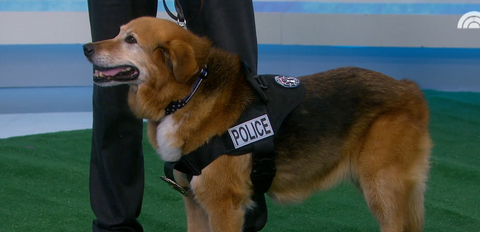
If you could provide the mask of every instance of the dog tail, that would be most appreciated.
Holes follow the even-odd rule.
[[[423,231],[425,209],[424,208],[424,198],[426,190],[426,182],[428,178],[428,174],[430,167],[429,159],[432,145],[432,142],[429,135],[426,134],[419,138],[420,140],[418,150],[423,158],[417,161],[415,165],[412,169],[411,177],[412,185],[408,193],[408,202],[406,207],[407,217],[407,221],[405,227],[405,231],[412,232],[419,232]]]
[[[417,181],[414,185],[410,192],[408,197],[407,210],[407,222],[405,226],[405,231],[414,232],[419,232],[423,231],[424,219],[425,210],[424,209],[424,197],[426,189],[425,180]]]
[[[426,188],[426,182],[428,178],[429,164],[428,158],[430,155],[430,151],[432,146],[430,138],[428,134],[429,114],[428,105],[424,94],[421,90],[418,84],[413,81],[405,79],[400,80],[404,86],[405,99],[409,99],[408,101],[411,105],[410,109],[416,109],[410,113],[416,116],[416,118],[420,123],[416,125],[426,132],[419,140],[423,140],[418,148],[420,153],[422,153],[423,160],[417,162],[416,167],[411,169],[416,170],[411,175],[413,183],[408,194],[408,202],[406,207],[407,213],[407,219],[404,231],[413,232],[419,232],[423,231],[425,209],[424,208],[424,199]]]
[[[414,232],[419,232],[423,231],[424,217],[424,199],[425,185],[418,184],[420,185],[414,187],[410,193],[409,200],[407,207],[407,214],[408,216],[405,231]]]

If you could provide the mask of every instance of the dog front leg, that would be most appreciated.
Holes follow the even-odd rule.
[[[241,232],[244,223],[245,205],[251,205],[251,201],[250,197],[252,193],[248,183],[250,166],[248,162],[248,157],[240,156],[229,156],[225,155],[219,157],[207,167],[203,169],[201,175],[193,178],[191,182],[196,201],[205,211],[208,217],[209,226],[211,232]]]
[[[216,209],[209,209],[209,224],[211,228],[211,232],[241,232],[243,227],[244,219],[244,215],[245,211],[240,207],[236,208],[230,202],[226,201],[224,203],[219,205]]]
[[[203,208],[199,205],[195,198],[193,191],[191,195],[183,198],[186,211],[187,221],[187,226],[188,232],[209,232],[210,230],[208,222],[208,218],[207,214]],[[186,187],[190,188],[190,182],[186,175],[174,169],[174,176],[180,186]]]
[[[222,199],[223,202],[215,200],[218,203],[210,204],[204,209],[196,200],[191,197],[184,197],[187,218],[188,232],[242,232],[244,210],[240,207],[234,208],[226,199]]]
[[[191,197],[184,197],[185,209],[186,207],[187,224],[188,232],[209,232],[210,230],[207,213],[205,211],[195,200],[194,198],[190,196]]]

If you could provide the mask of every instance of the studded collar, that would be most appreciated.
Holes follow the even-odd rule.
[[[165,115],[167,115],[171,114],[185,106],[191,99],[198,89],[203,80],[207,78],[208,73],[207,70],[207,66],[206,66],[200,71],[200,75],[188,96],[181,100],[175,101],[170,102],[169,104],[165,109]]]

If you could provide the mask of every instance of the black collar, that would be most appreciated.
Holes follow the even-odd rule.
[[[185,106],[190,100],[196,92],[198,89],[203,80],[207,77],[208,72],[207,71],[207,66],[200,71],[200,75],[198,78],[189,95],[183,99],[181,100],[171,102],[165,109],[165,115],[167,115],[171,114]]]

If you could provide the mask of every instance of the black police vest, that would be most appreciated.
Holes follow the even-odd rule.
[[[271,182],[275,173],[275,169],[273,161],[275,157],[274,142],[275,135],[278,131],[283,121],[286,117],[303,99],[305,95],[305,89],[298,79],[292,77],[288,77],[276,75],[253,75],[249,74],[248,67],[244,65],[245,73],[247,73],[246,78],[257,94],[256,98],[240,117],[235,125],[222,135],[213,137],[209,142],[190,153],[182,156],[180,160],[176,162],[168,162],[166,165],[188,175],[200,175],[202,170],[217,158],[222,155],[242,155],[248,153],[253,153],[253,158],[252,181],[257,192],[266,192],[270,186]],[[256,178],[265,180],[260,182],[253,180]],[[282,78],[284,80],[274,80]]]

